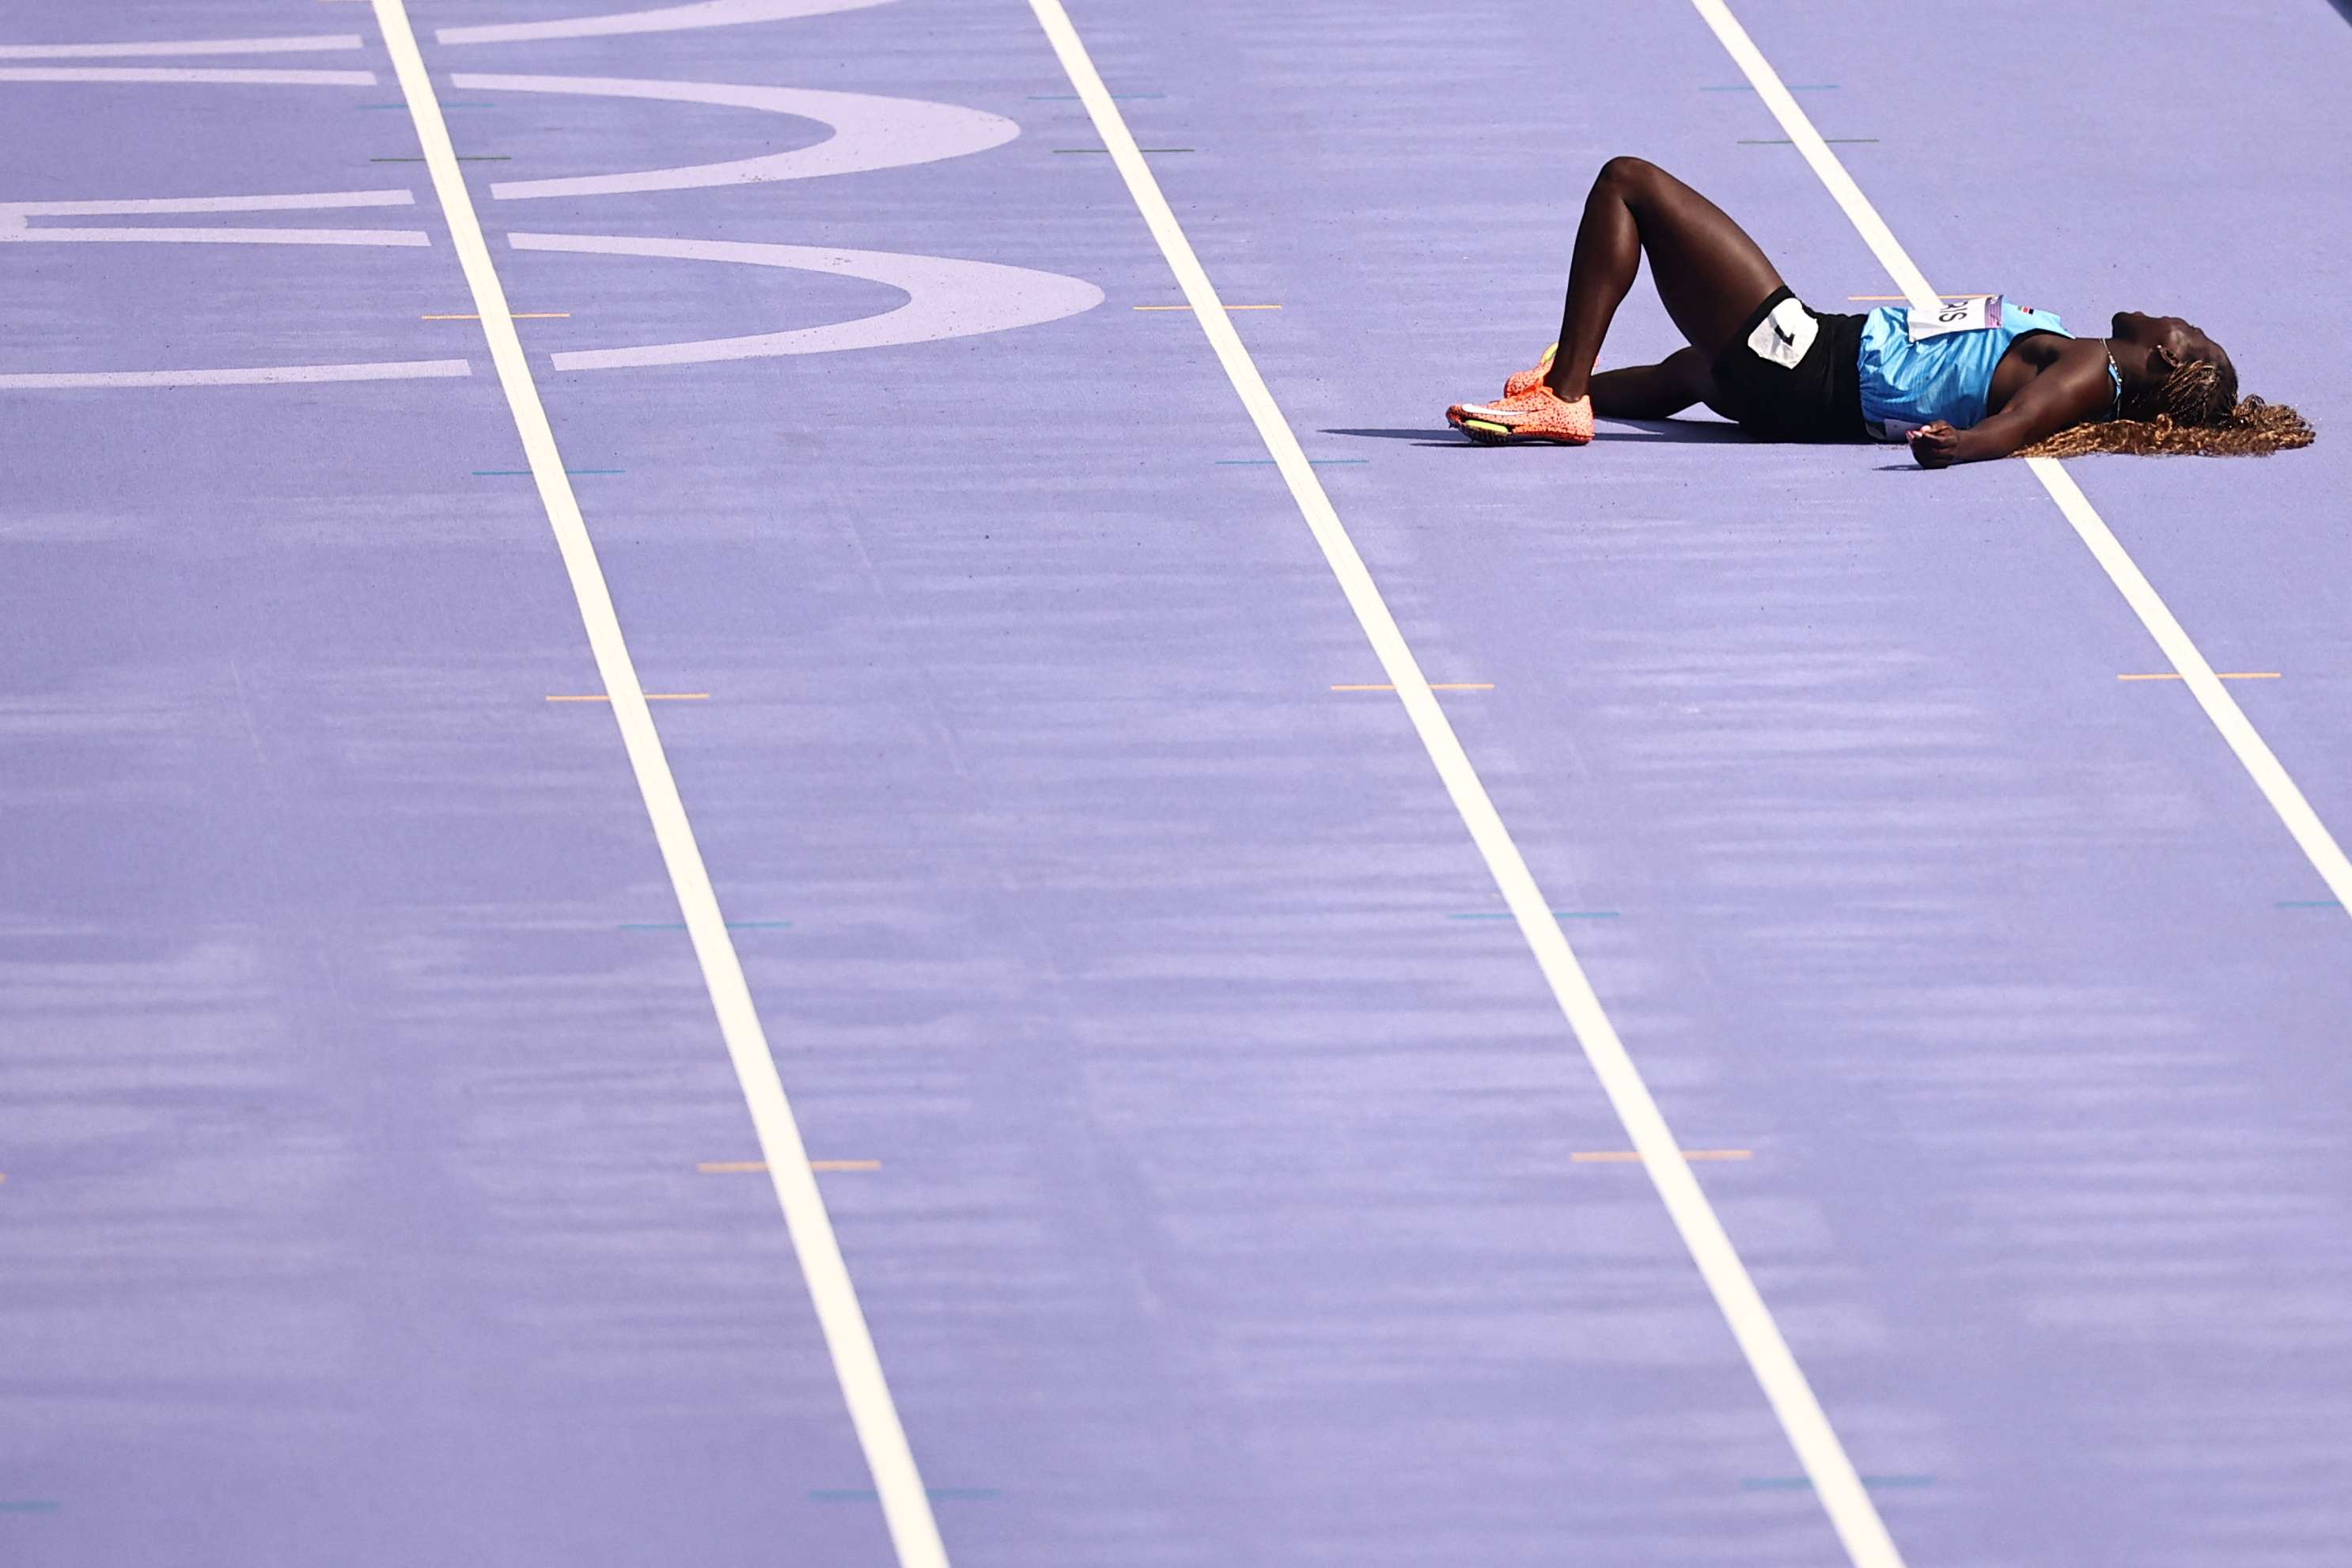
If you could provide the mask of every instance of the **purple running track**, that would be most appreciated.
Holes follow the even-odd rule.
[[[1026,6],[925,0],[697,30],[442,45],[434,28],[570,16],[586,0],[415,3],[466,170],[647,689],[672,763],[814,1155],[832,1214],[956,1564],[1827,1564],[1840,1548],[1650,1186],[1617,1126],[1393,697],[1347,606],[1195,324],[1144,226]],[[0,45],[362,34],[357,50],[0,61],[6,204],[407,190],[409,206],[28,217],[29,225],[413,230],[428,244],[6,243],[0,376],[464,361],[425,379],[203,386],[5,386],[8,831],[0,837],[0,1267],[6,1274],[0,1559],[12,1564],[889,1564],[891,1550],[784,1230],[758,1155],[609,710],[595,669],[481,337],[471,303],[421,163],[380,41],[365,5],[19,4]],[[2352,1533],[2346,917],[2179,681],[2128,610],[2021,464],[1922,475],[1888,449],[1756,447],[1711,421],[1612,426],[1586,452],[1470,450],[1436,413],[1528,361],[1549,331],[1582,185],[1612,153],[1675,169],[1748,226],[1814,305],[1896,290],[1694,11],[1677,6],[1502,12],[1212,1],[1074,13],[1171,199],[1227,301],[1242,331],[1433,681],[1504,816],[1684,1142],[1744,1153],[1698,1172],[1910,1563],[1944,1568],[2300,1568]],[[2120,307],[2185,312],[2324,438],[2273,461],[2070,466],[2218,669],[2280,672],[2231,689],[2325,820],[2352,831],[2342,512],[2352,415],[2331,347],[2346,267],[2352,27],[2319,0],[2258,10],[1986,5],[1964,61],[1923,69],[1881,7],[1740,0],[1738,14],[1929,277],[2054,308],[2083,330]],[[716,83],[866,94],[999,116],[1019,136],[930,162],[780,181],[496,200],[494,183],[672,169],[820,147],[816,122],[726,104],[456,86],[453,73]],[[510,246],[510,233],[793,247],[981,262],[1098,289],[978,278],[947,314],[1044,300],[1036,325],[835,352],[567,370],[550,355],[831,328],[908,298],[872,276]],[[373,72],[375,85],[29,80],[26,70],[130,67]],[[1637,288],[1604,363],[1673,348],[1664,313]]]

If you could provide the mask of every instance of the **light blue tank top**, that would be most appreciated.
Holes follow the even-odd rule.
[[[1864,320],[1858,355],[1861,407],[1865,425],[1874,439],[1900,440],[1907,430],[1940,418],[1963,430],[1982,421],[1995,368],[2016,338],[2040,331],[2071,338],[2055,313],[2030,310],[2004,301],[2000,326],[1950,333],[1914,344],[1909,339],[1907,306],[1881,306]]]

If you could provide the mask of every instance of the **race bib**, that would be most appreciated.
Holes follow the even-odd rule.
[[[1783,300],[1758,324],[1747,342],[1752,353],[1769,363],[1794,369],[1812,345],[1820,327],[1817,319],[1794,297]]]
[[[1914,307],[1907,311],[1908,340],[1915,344],[1956,332],[1987,330],[2000,325],[2004,315],[2002,296],[1993,296],[1946,301],[1931,313]]]

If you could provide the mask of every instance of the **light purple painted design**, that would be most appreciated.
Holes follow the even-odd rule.
[[[0,240],[26,237],[11,230],[26,230],[29,219],[37,217],[320,210],[415,205],[415,193],[408,190],[227,196],[142,198],[62,201],[0,202]],[[33,237],[61,231],[33,231]]]
[[[137,388],[383,381],[471,376],[470,362],[460,359],[210,369],[0,374],[0,389],[37,390],[106,388]]]
[[[887,4],[889,0],[702,0],[698,3],[590,16],[578,16],[530,23],[479,25],[436,28],[435,37],[440,44],[509,42],[689,30],[830,14]]]
[[[1017,122],[979,110],[909,98],[804,89],[612,78],[455,73],[451,85],[465,91],[526,91],[623,97],[742,108],[817,121],[834,128],[835,135],[812,146],[740,160],[624,174],[493,182],[488,189],[496,200],[593,195],[791,180],[909,166],[985,151],[1010,142],[1021,133]]]
[[[193,40],[49,44],[0,44],[0,58],[87,58],[207,55],[278,54],[362,48],[364,40],[358,35],[326,35]]]
[[[1103,290],[1081,279],[1024,268],[946,258],[748,242],[514,233],[508,237],[516,249],[647,257],[792,268],[873,280],[907,292],[909,300],[895,310],[845,322],[767,333],[619,349],[559,352],[551,360],[558,370],[587,370],[709,363],[874,348],[979,335],[1049,322],[1088,310],[1103,302]]]
[[[373,86],[379,80],[373,71],[299,68],[60,67],[0,67],[0,82],[92,83],[158,83],[247,85]]]
[[[34,216],[91,216],[320,210],[344,208],[415,205],[416,195],[410,189],[187,197],[135,198],[0,203],[0,222]]]
[[[0,226],[0,243],[202,243],[208,244],[430,247],[430,236],[424,231],[362,229],[246,228],[217,226],[178,226],[58,228]]]

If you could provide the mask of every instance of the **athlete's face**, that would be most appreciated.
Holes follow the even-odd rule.
[[[2179,317],[2159,317],[2129,311],[2116,313],[2112,321],[2114,339],[2149,348],[2152,360],[2168,369],[2188,363],[2215,363],[2226,369],[2231,368],[2227,353],[2189,322]]]

